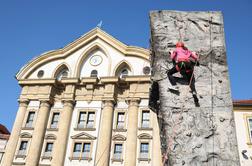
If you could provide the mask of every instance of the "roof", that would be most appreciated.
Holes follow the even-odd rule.
[[[233,105],[236,106],[252,106],[252,100],[233,100]]]
[[[6,127],[4,125],[0,124],[0,134],[10,134],[10,133]]]
[[[0,124],[0,139],[7,139],[8,141],[10,134],[10,133],[6,127],[4,125]]]

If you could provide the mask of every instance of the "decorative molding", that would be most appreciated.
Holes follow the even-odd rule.
[[[41,85],[44,84],[48,85],[49,83],[49,85],[54,84],[56,83],[56,79],[21,79],[17,82],[21,85],[35,85],[33,84],[37,85]]]
[[[47,134],[45,137],[45,139],[56,140],[57,138],[57,136],[53,134]]]
[[[57,66],[54,70],[52,74],[51,78],[56,78],[56,77],[62,69],[67,68],[69,72],[68,78],[69,77],[73,76],[72,75],[72,70],[69,65],[65,62],[63,62]]]
[[[94,140],[97,138],[93,136],[84,132],[77,134],[73,136],[70,137],[73,139],[81,139],[90,140]]]
[[[151,135],[146,133],[143,133],[137,136],[139,137],[137,138],[142,139],[152,139],[152,136]]]
[[[112,138],[113,141],[126,141],[126,137],[122,135],[118,134],[116,136],[115,134]]]
[[[32,138],[32,135],[30,133],[26,132],[20,134],[20,138]]]
[[[119,62],[115,67],[112,74],[114,76],[116,76],[117,72],[121,69],[122,69],[124,65],[127,66],[132,74],[133,76],[134,73],[133,68],[131,64],[125,60],[123,60]]]
[[[13,165],[25,165],[25,162],[12,162]],[[21,158],[23,158],[22,156]]]

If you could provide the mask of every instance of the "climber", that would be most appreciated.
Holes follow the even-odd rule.
[[[177,42],[175,51],[171,51],[170,54],[170,56],[173,62],[174,66],[174,67],[167,72],[167,75],[172,86],[168,86],[169,90],[173,90],[178,91],[179,89],[177,85],[176,86],[176,81],[173,75],[174,74],[178,72],[184,77],[185,77],[189,84],[193,95],[196,95],[195,82],[194,73],[193,75],[194,67],[194,66],[199,64],[198,61],[198,57],[195,52],[192,52],[186,48],[183,42]]]

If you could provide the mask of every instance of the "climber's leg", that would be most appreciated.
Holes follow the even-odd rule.
[[[176,81],[174,77],[173,78],[173,74],[177,73],[178,72],[175,66],[173,68],[168,71],[167,75],[169,80],[168,87],[169,90],[173,90],[178,91],[179,89],[177,85],[176,87]]]
[[[193,72],[193,70],[189,70],[191,71],[187,71],[186,77],[187,79],[187,81],[190,87],[193,94],[195,93],[196,95],[195,82],[195,78]]]
[[[173,74],[177,73],[178,72],[175,66],[173,68],[168,71],[167,75],[170,82],[174,87],[176,85],[176,81],[174,77],[173,78]]]

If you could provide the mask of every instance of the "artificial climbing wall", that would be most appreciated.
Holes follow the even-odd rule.
[[[162,152],[164,156],[165,165],[174,166],[182,165],[201,166],[235,166],[239,165],[239,161],[237,144],[232,107],[232,102],[230,88],[230,84],[226,59],[226,52],[222,12],[191,12],[169,11],[151,11],[150,16],[152,57],[152,81],[159,86],[159,97],[151,97],[151,99],[160,101],[149,101],[155,105],[155,109],[159,112],[159,122],[161,133]],[[196,66],[194,72],[196,82],[195,84],[199,101],[198,106],[195,102],[187,82],[181,78],[180,74],[176,75],[179,88],[179,93],[175,93],[167,90],[168,80],[165,72],[173,66],[172,62],[168,54],[169,51],[174,49],[177,41],[182,40],[190,50],[198,53],[200,57],[200,66]]]

